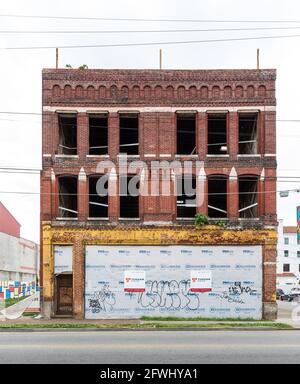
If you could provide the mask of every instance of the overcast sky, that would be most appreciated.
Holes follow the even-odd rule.
[[[246,20],[300,20],[300,3],[296,0],[209,0],[153,0],[149,1],[133,0],[105,0],[65,1],[12,0],[0,3],[0,14],[67,16],[119,18]],[[261,68],[278,68],[277,89],[278,119],[300,119],[299,100],[300,37],[252,41],[242,41],[163,46],[164,68],[179,69],[256,68],[256,47],[261,49]],[[41,112],[41,68],[55,67],[55,53],[54,49],[13,51],[0,49],[0,111]],[[169,33],[101,35],[91,34],[62,35],[32,34],[14,35],[0,34],[0,48],[10,47],[108,44],[113,43],[194,40],[283,35],[300,35],[300,29],[284,30]],[[0,17],[0,30],[101,30],[184,29],[278,27],[300,27],[300,23],[233,23],[131,22],[118,21],[54,20]],[[10,115],[0,114],[0,167],[11,166],[41,168],[41,125],[39,116]],[[0,199],[22,224],[22,237],[39,242],[39,175],[0,174]],[[75,67],[85,63],[91,68],[158,68],[159,45],[146,47],[70,49],[60,49],[60,67],[70,64]],[[300,122],[278,122],[278,176],[300,176],[299,152],[300,136]],[[278,198],[278,217],[284,219],[286,224],[296,225],[296,207],[300,202],[300,194],[293,193],[287,198]],[[300,188],[300,178],[298,183],[278,182],[278,190]],[[10,192],[32,192],[36,195],[14,194]]]

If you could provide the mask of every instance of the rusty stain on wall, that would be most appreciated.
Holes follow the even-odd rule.
[[[47,221],[42,226],[43,240],[43,267],[44,283],[43,292],[45,301],[50,301],[54,299],[54,264],[53,245],[74,245],[74,252],[74,278],[83,279],[84,261],[84,245],[121,245],[184,245],[263,245],[263,260],[267,260],[267,253],[270,259],[270,252],[274,253],[275,263],[276,261],[276,252],[277,234],[275,229],[265,229],[261,230],[249,229],[245,230],[229,229],[225,229],[212,225],[201,228],[195,228],[195,226],[161,227],[144,228],[139,227],[131,228],[103,228],[99,229],[63,227],[52,226]],[[84,287],[84,281],[74,281],[75,286]],[[82,308],[81,298],[77,297],[75,301],[78,302],[79,307]],[[78,260],[82,261],[78,266]]]

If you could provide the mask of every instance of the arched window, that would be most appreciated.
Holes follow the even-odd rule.
[[[93,99],[95,99],[95,88],[92,86],[90,86],[87,88],[87,92],[88,98]]]
[[[208,178],[208,216],[211,218],[226,218],[228,214],[227,213],[227,176],[221,175],[210,175]]]
[[[73,97],[72,96],[72,89],[70,85],[66,85],[64,88],[64,97],[69,98]]]
[[[235,97],[238,98],[243,98],[244,96],[244,91],[242,86],[237,86],[235,90]]]
[[[218,86],[214,86],[212,89],[212,96],[215,100],[216,99],[220,98],[220,87]]]
[[[176,178],[176,184],[177,206],[177,218],[195,218],[196,212],[196,179],[194,175],[188,174],[182,174]]]
[[[253,175],[244,175],[239,177],[239,214],[240,218],[258,218],[258,184],[259,176]]]
[[[258,92],[259,97],[265,98],[266,96],[267,91],[266,93],[266,87],[263,85],[261,85],[260,87],[259,85]]]
[[[59,85],[54,85],[52,89],[52,93],[53,97],[60,97],[61,93],[61,90]]]
[[[224,89],[224,97],[227,98],[232,98],[232,88],[230,86],[226,86]]]
[[[77,182],[78,180],[77,176],[61,176],[58,178],[59,200],[59,205],[58,209],[59,213],[59,217],[74,218],[78,217],[77,202]]]
[[[179,99],[184,99],[185,97],[185,87],[183,86],[179,86],[177,90],[177,95]]]
[[[75,96],[78,98],[82,98],[83,96],[83,87],[79,85],[77,87],[76,85],[75,92]]]
[[[250,85],[250,86],[247,87],[247,97],[250,98],[254,98],[255,96],[255,91],[254,87]]]
[[[207,99],[208,97],[209,92],[208,91],[208,87],[204,86],[202,86],[200,90],[200,95],[202,99]]]
[[[96,176],[90,176],[89,179],[89,218],[107,218],[108,216],[108,175],[100,175]]]

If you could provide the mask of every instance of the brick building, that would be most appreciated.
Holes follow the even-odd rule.
[[[44,69],[43,74],[43,169],[41,175],[41,275],[45,316],[68,315],[78,318],[137,317],[144,314],[193,316],[274,318],[276,314],[276,127],[275,70],[96,70]],[[148,187],[154,174],[158,184],[158,194],[127,196],[111,191],[120,191],[120,185],[127,187],[137,174],[139,192]],[[193,274],[201,280],[203,271],[209,276],[209,292],[191,292],[190,285]],[[96,186],[105,162],[111,164],[106,181],[108,195],[98,196]],[[160,167],[159,162],[177,162],[170,169],[170,179],[166,178],[171,195],[160,193],[166,174]],[[127,292],[126,284],[136,271],[143,287],[139,287],[140,293]],[[195,213],[210,217],[209,225],[194,227]],[[190,179],[194,193],[179,192],[181,184]],[[130,169],[126,177],[121,173],[123,154],[126,154]],[[189,164],[189,171],[176,169],[185,162]],[[150,171],[145,172],[137,161],[147,166],[154,165]]]

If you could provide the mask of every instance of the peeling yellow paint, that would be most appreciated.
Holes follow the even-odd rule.
[[[260,245],[264,246],[264,252],[269,251],[276,251],[277,239],[277,234],[275,229],[267,229],[259,230],[249,229],[245,230],[231,229],[224,229],[217,226],[208,226],[201,228],[196,228],[193,226],[155,227],[147,228],[143,227],[125,228],[116,227],[102,228],[97,229],[93,228],[65,227],[52,226],[48,223],[44,223],[42,227],[43,241],[42,249],[43,251],[43,292],[45,300],[52,299],[54,295],[54,283],[53,279],[54,271],[54,264],[53,245],[72,245],[80,243],[83,245],[101,244],[105,245],[112,244],[116,245],[120,244],[127,245],[199,245]]]

